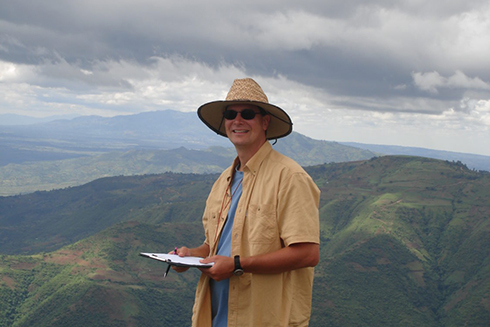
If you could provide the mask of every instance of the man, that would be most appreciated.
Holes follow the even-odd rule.
[[[313,277],[313,270],[319,260],[319,223],[318,208],[320,191],[306,172],[291,159],[273,150],[268,140],[284,137],[292,132],[292,123],[288,115],[280,108],[269,103],[261,87],[252,79],[246,78],[234,81],[225,101],[216,101],[204,104],[198,110],[199,117],[209,128],[230,140],[235,147],[237,156],[233,164],[221,174],[215,183],[208,197],[203,217],[205,240],[201,246],[194,248],[181,247],[177,252],[180,256],[195,256],[204,257],[203,263],[215,262],[211,268],[201,268],[202,274],[197,287],[193,315],[193,327],[220,326],[307,326],[310,318]],[[180,272],[185,269],[173,268]]]

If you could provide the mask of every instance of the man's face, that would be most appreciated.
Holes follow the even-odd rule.
[[[244,147],[259,148],[266,140],[265,132],[269,125],[270,119],[269,115],[262,116],[258,107],[253,105],[244,104],[230,105],[226,110],[233,110],[240,113],[244,110],[250,109],[257,113],[254,118],[250,120],[243,119],[243,117],[239,113],[233,120],[225,119],[225,127],[226,133],[231,142],[237,147]]]

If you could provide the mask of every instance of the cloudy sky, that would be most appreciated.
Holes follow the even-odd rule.
[[[11,113],[39,117],[68,114],[111,116],[166,109],[194,112],[201,103],[224,98],[234,78],[249,76],[257,80],[273,103],[285,109],[293,119],[295,130],[315,139],[409,146],[490,155],[490,2],[486,0],[361,0],[273,1],[191,0],[49,0],[0,0],[0,114]]]

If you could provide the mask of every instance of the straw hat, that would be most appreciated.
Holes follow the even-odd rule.
[[[257,82],[250,78],[236,79],[230,89],[225,100],[215,101],[204,104],[198,108],[198,116],[210,129],[223,136],[227,137],[225,130],[223,112],[227,106],[235,104],[248,104],[255,105],[263,109],[270,115],[271,119],[266,135],[267,139],[277,139],[289,135],[292,131],[292,121],[286,112],[280,108],[274,105],[269,103],[267,97]]]

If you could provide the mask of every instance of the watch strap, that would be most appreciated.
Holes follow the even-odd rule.
[[[234,269],[233,274],[237,276],[241,276],[244,272],[242,267],[241,266],[240,261],[240,257],[241,256],[238,255],[234,256],[234,262],[235,266]]]
[[[235,255],[234,258],[235,270],[234,268],[235,272],[237,269],[242,269],[240,262],[240,257],[239,255]]]

